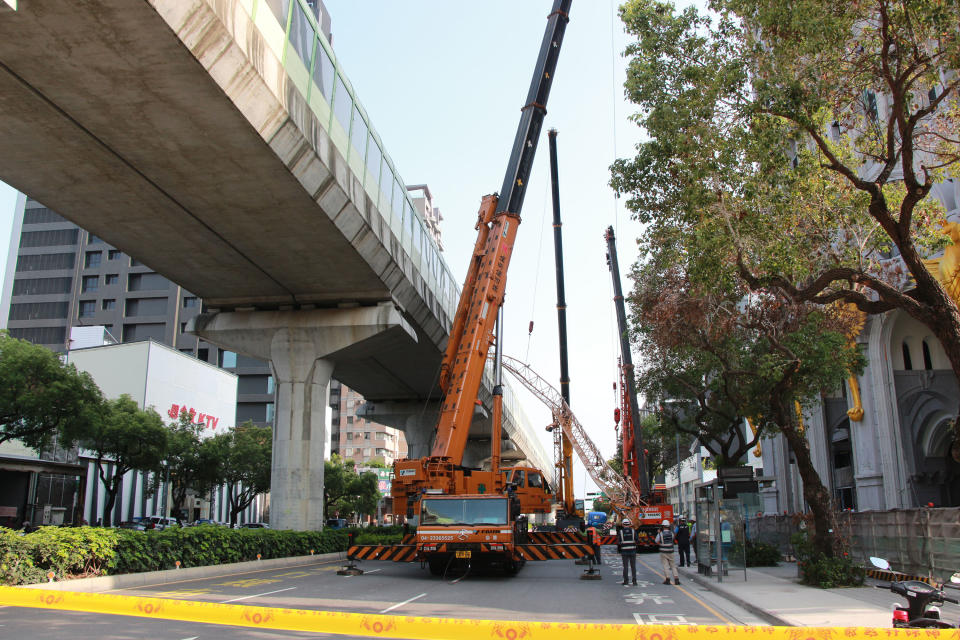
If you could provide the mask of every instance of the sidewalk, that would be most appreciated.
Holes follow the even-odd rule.
[[[782,562],[778,567],[747,568],[745,582],[743,568],[733,569],[719,583],[716,576],[708,577],[698,574],[695,568],[680,567],[681,578],[708,588],[775,626],[820,627],[891,627],[891,604],[898,596],[869,586],[831,589],[823,589],[802,585],[797,580],[797,568],[795,563]]]

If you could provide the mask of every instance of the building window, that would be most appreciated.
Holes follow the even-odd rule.
[[[352,441],[353,439],[354,434],[355,433],[347,431],[346,437],[347,441]]]
[[[142,263],[134,258],[130,258],[130,267],[135,267],[142,266]]]
[[[81,286],[81,292],[92,292],[98,290],[99,276],[83,276]]]
[[[267,377],[267,389],[266,394],[273,394],[275,389],[275,385],[273,375]]]
[[[181,322],[180,325],[180,330],[181,334],[186,333],[186,327],[187,323],[185,322]]]
[[[913,370],[912,361],[909,346],[905,340],[902,344],[902,353],[904,365],[904,370]]]
[[[116,299],[104,299],[102,302],[102,310],[112,310],[116,308]]]
[[[927,340],[922,340],[922,352],[924,363],[924,369],[929,370],[933,369],[932,363],[932,359],[931,354]]]
[[[273,402],[269,403],[266,403],[266,417],[265,421],[272,424],[274,420],[275,416],[275,406]]]
[[[233,352],[224,350],[220,350],[219,357],[220,359],[219,366],[223,368],[237,368],[237,354]]]
[[[88,239],[88,244],[89,244],[99,243],[103,241],[97,236],[93,234],[89,234]]]
[[[101,266],[102,255],[102,251],[94,251],[90,252],[87,252],[85,256],[85,262],[84,264],[85,268],[95,268]]]
[[[198,297],[185,297],[183,300],[183,308],[194,308],[198,306]]]
[[[119,274],[105,274],[105,285],[114,285],[119,283]]]
[[[347,419],[347,424],[348,424],[352,425],[354,422],[354,416],[347,416],[346,421]]]
[[[365,431],[364,434],[364,440],[370,440],[371,432],[367,431]]]
[[[119,260],[122,256],[122,251],[114,249],[108,251],[108,260]]]
[[[92,317],[95,313],[96,301],[79,301],[78,316],[79,318]]]

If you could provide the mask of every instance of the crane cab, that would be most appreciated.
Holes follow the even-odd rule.
[[[500,469],[505,486],[512,485],[516,496],[520,499],[521,512],[530,514],[545,513],[550,513],[554,497],[549,484],[540,470],[532,467],[504,467]]]

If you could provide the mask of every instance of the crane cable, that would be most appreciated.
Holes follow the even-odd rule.
[[[528,339],[524,361],[529,362],[529,355],[534,325],[534,316],[539,279],[546,212],[549,193],[550,181],[546,180],[545,185],[539,237],[537,259],[535,270],[535,277],[533,289],[533,293],[531,297],[531,308],[528,332]]]

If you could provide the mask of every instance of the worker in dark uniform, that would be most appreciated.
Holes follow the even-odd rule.
[[[636,569],[636,564],[637,536],[631,522],[628,518],[623,518],[618,534],[618,552],[621,554],[623,567],[623,586],[628,586],[628,567],[632,577],[632,585],[637,586]]]
[[[601,554],[599,534],[595,526],[589,526],[586,531],[587,541],[591,546],[593,550],[593,562],[596,564],[602,564],[601,559]]]
[[[690,530],[684,517],[680,515],[675,532],[675,537],[678,551],[680,567],[691,566],[690,555]]]

